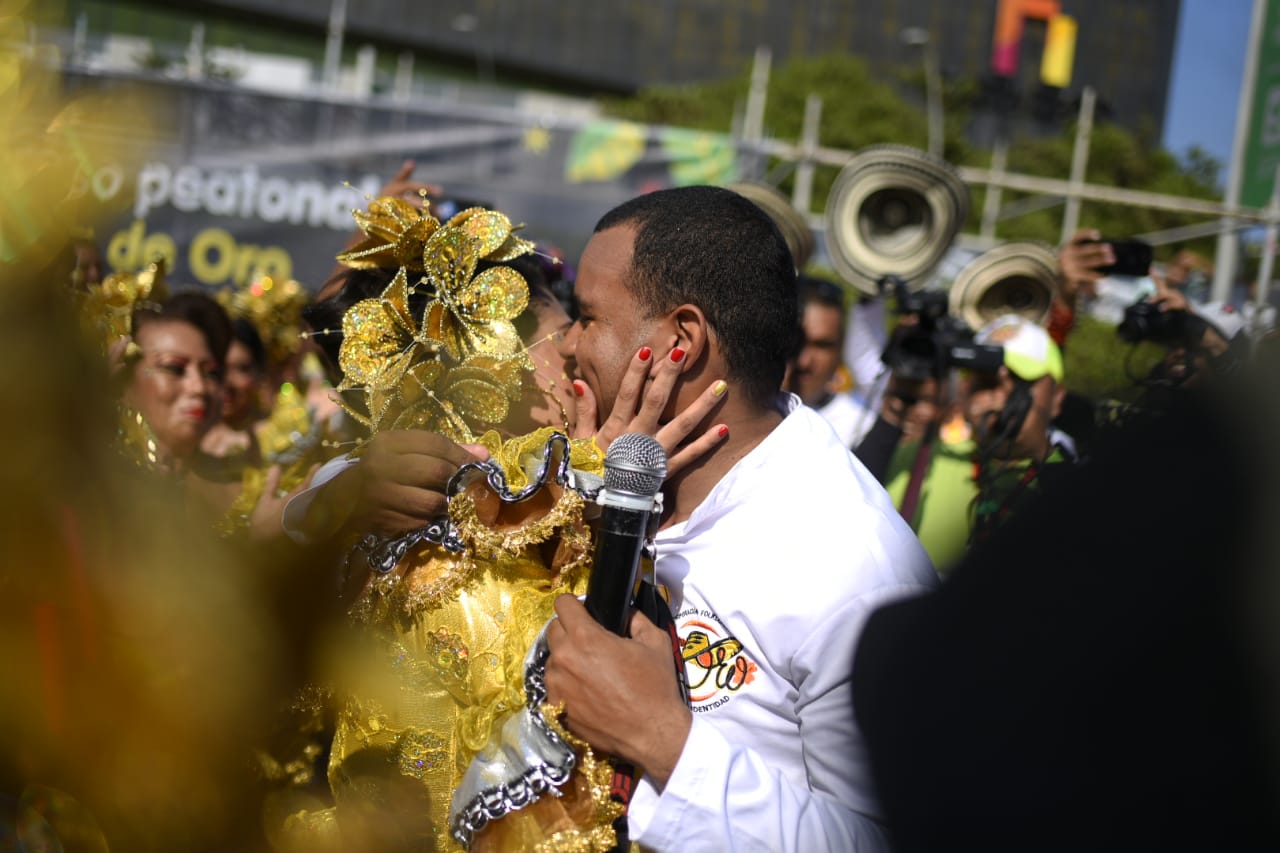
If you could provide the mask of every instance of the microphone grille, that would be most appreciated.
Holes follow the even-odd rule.
[[[646,496],[654,496],[659,492],[667,470],[667,459],[665,451],[659,442],[651,436],[643,433],[626,433],[616,438],[608,447],[604,462],[604,489],[611,491]]]

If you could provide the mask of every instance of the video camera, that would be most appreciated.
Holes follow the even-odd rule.
[[[900,325],[895,331],[882,355],[882,361],[894,373],[908,379],[942,378],[951,368],[966,368],[984,372],[993,372],[1003,365],[1003,348],[993,345],[975,344],[973,332],[948,313],[948,298],[944,292],[926,290],[911,292],[902,279],[888,275],[880,281],[881,292],[894,291],[897,315],[916,317],[916,325]]]
[[[1140,301],[1125,309],[1122,320],[1116,331],[1123,341],[1133,344],[1143,341],[1149,341],[1166,346],[1193,345],[1204,330],[1204,323],[1186,310],[1161,310],[1159,303]]]

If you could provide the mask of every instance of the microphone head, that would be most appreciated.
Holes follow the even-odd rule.
[[[667,471],[667,459],[665,451],[659,442],[651,436],[643,433],[626,433],[616,438],[607,449],[604,462],[604,490],[651,497],[659,493]]]

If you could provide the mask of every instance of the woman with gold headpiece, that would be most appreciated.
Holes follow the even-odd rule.
[[[269,478],[258,476],[257,481],[271,480],[272,500],[259,502],[262,487],[247,496],[241,480],[241,465],[231,468],[202,449],[202,444],[221,417],[226,366],[233,328],[225,310],[214,299],[193,290],[168,296],[161,262],[155,262],[136,274],[117,273],[77,294],[82,326],[111,366],[117,400],[116,448],[136,466],[178,486],[188,511],[225,533],[248,523],[257,508],[265,518],[278,515],[284,499],[275,495],[280,482],[279,472]]]
[[[179,475],[199,466],[200,442],[219,418],[223,376],[231,328],[225,313],[215,302],[202,294],[182,293],[160,303],[145,303],[133,311],[131,356],[123,366],[123,400],[137,412],[154,437],[155,464],[162,469]]]
[[[262,402],[266,388],[267,371],[266,352],[262,339],[252,323],[244,317],[232,317],[232,336],[227,356],[223,386],[221,418],[203,439],[202,448],[208,455],[226,460],[229,466],[240,467],[261,464],[262,456],[254,428],[263,417]]]
[[[364,536],[346,557],[347,587],[358,590],[350,612],[357,631],[334,666],[342,697],[329,765],[333,806],[282,796],[268,804],[278,827],[271,840],[283,849],[460,849],[459,836],[450,832],[450,804],[470,761],[525,704],[524,658],[561,592],[584,592],[591,558],[582,497],[573,486],[601,473],[605,433],[593,440],[594,423],[574,426],[568,386],[552,340],[569,319],[550,296],[530,290],[518,259],[534,250],[501,213],[475,208],[442,223],[400,199],[381,198],[357,216],[369,239],[341,257],[352,267],[341,326],[312,333],[338,353],[347,410],[368,427],[372,437],[331,483],[314,488],[302,513],[313,537],[336,529],[385,531]],[[557,797],[544,797],[472,839],[472,849],[608,849],[616,842],[611,823],[620,811],[608,798],[612,769],[578,745],[578,769]],[[649,394],[639,393],[651,366],[640,356],[633,360],[631,412],[610,419],[611,436],[640,421],[652,432],[680,366],[659,367]],[[423,527],[422,494],[440,491],[461,462],[488,457],[489,465],[456,483],[444,521]],[[722,437],[714,428],[671,460],[676,468],[715,445]],[[398,481],[389,461],[399,452],[413,472],[414,487]],[[696,423],[720,401],[711,388],[697,404]],[[674,424],[658,436],[670,449],[686,435]],[[381,516],[363,505],[381,502]],[[354,486],[338,489],[341,476]]]

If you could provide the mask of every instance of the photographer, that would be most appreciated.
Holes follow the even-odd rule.
[[[917,443],[935,433],[943,402],[944,383],[950,372],[950,356],[954,344],[967,336],[959,323],[947,315],[946,295],[935,291],[909,292],[904,282],[890,282],[896,301],[897,324],[880,358],[889,375],[876,420],[855,451],[855,455],[882,484],[887,484],[896,453],[902,442]]]
[[[1090,299],[1096,296],[1097,282],[1105,276],[1104,270],[1116,264],[1116,255],[1110,243],[1102,242],[1101,233],[1094,229],[1079,229],[1058,249],[1058,286],[1054,296],[1047,328],[1052,339],[1062,348],[1075,323],[1080,298]]]
[[[878,418],[857,451],[858,458],[884,484],[900,513],[910,524],[940,571],[961,556],[969,536],[967,510],[975,494],[972,469],[974,447],[952,390],[952,367],[1000,367],[1000,348],[974,345],[971,334],[946,313],[945,296],[934,292],[908,293],[898,288],[899,323],[882,358],[891,373]]]
[[[1097,405],[1094,415],[1097,430],[1101,432],[1138,418],[1148,418],[1167,410],[1191,389],[1217,383],[1219,378],[1235,373],[1249,360],[1250,348],[1244,317],[1230,305],[1215,303],[1199,306],[1190,302],[1183,291],[1168,286],[1161,276],[1153,275],[1157,292],[1126,309],[1117,330],[1120,339],[1132,345],[1125,367],[1126,376],[1142,391],[1135,402],[1104,400]],[[1163,357],[1143,376],[1136,375],[1129,363],[1142,342],[1150,342],[1166,349]]]
[[[879,464],[878,473],[895,506],[912,527],[939,571],[943,571],[962,554],[968,538],[967,508],[973,497],[972,460],[974,447],[963,419],[944,419],[943,414],[955,408],[955,402],[947,403],[942,393],[949,376],[912,376],[909,371],[896,370],[891,376],[876,425],[859,449],[859,455]]]
[[[892,346],[885,356],[896,364],[894,387],[936,392],[953,366],[964,368],[963,409],[969,429],[938,417],[944,408],[939,397],[899,401],[887,397],[881,420],[887,425],[896,401],[904,417],[933,412],[921,435],[913,439],[899,431],[901,441],[891,451],[884,484],[894,502],[925,546],[940,573],[945,574],[971,543],[984,537],[1065,466],[1075,462],[1074,442],[1051,425],[1060,411],[1065,392],[1062,353],[1044,329],[1017,315],[1005,315],[986,324],[972,340],[934,336],[934,347],[941,341],[943,349],[934,356],[930,376],[919,374],[930,361],[917,357],[923,348],[918,332],[904,334],[896,355]],[[878,423],[868,441],[872,441],[877,428],[886,435],[889,428]]]
[[[1149,389],[1159,387],[1170,389],[1202,382],[1213,376],[1234,372],[1248,357],[1248,344],[1243,317],[1229,305],[1216,303],[1197,306],[1189,302],[1184,292],[1169,287],[1161,277],[1154,277],[1158,291],[1148,300],[1139,302],[1127,309],[1117,332],[1123,340],[1132,343],[1148,340],[1167,347],[1169,351],[1143,382]]]
[[[1063,359],[1059,347],[1044,329],[1023,318],[1007,314],[988,323],[976,334],[976,343],[1001,346],[1004,364],[995,370],[975,370],[970,374],[965,414],[974,432],[977,450],[975,467],[977,495],[971,515],[970,542],[981,540],[1010,516],[1029,496],[1040,491],[1046,481],[1077,460],[1072,439],[1052,426],[1065,396]]]

